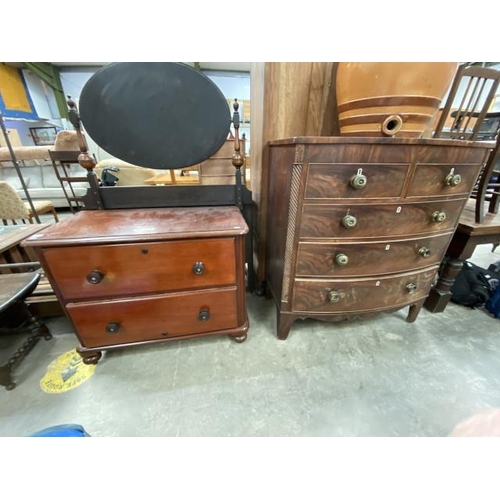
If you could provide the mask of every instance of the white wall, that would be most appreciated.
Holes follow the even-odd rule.
[[[33,104],[40,119],[51,119],[55,118],[59,120],[60,116],[58,109],[53,90],[34,73],[30,70],[22,70]]]

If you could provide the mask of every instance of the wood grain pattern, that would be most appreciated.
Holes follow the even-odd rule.
[[[439,264],[444,256],[445,249],[452,236],[451,232],[441,235],[417,239],[395,240],[386,240],[381,242],[367,243],[350,243],[346,242],[332,243],[322,243],[300,242],[298,248],[296,277],[356,277],[399,272],[423,268]],[[338,254],[346,255],[349,262],[345,265],[340,265],[335,261]],[[423,255],[418,252],[424,248]]]
[[[310,163],[305,198],[310,199],[318,198],[347,199],[357,198],[361,199],[387,197],[398,197],[402,196],[404,184],[410,164],[384,164],[362,163],[328,164]],[[350,179],[359,173],[367,177],[367,184],[361,189],[357,189],[351,186]]]
[[[452,201],[433,201],[426,203],[398,203],[354,205],[317,205],[305,204],[303,214],[300,233],[300,238],[350,238],[399,237],[407,235],[420,235],[428,233],[439,233],[452,230],[456,225],[465,200],[454,200]],[[342,224],[342,219],[348,214],[355,216],[358,224],[353,228],[347,230]],[[439,223],[432,220],[433,212],[442,212],[446,213],[446,219]]]
[[[478,168],[471,168],[471,164],[444,163],[438,164],[428,164],[420,163],[415,166],[415,171],[410,188],[407,194],[408,197],[424,197],[450,195],[463,195],[468,196],[470,190],[470,186],[474,185],[478,175]],[[459,175],[461,179],[459,184],[454,186],[446,183],[446,179],[448,175],[455,176]]]
[[[436,274],[437,266],[418,273],[406,273],[394,276],[379,276],[370,279],[332,280],[325,281],[296,279],[294,288],[293,311],[296,312],[300,311],[314,313],[321,313],[367,311],[406,305],[417,301],[428,295],[432,281]],[[328,296],[333,290],[342,296],[338,303],[331,303]],[[410,283],[416,285],[416,292],[408,293],[407,287]]]

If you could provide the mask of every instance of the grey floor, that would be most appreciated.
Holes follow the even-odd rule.
[[[451,303],[443,314],[431,314],[424,309],[414,324],[405,323],[406,310],[369,319],[332,324],[309,320],[295,322],[287,341],[278,341],[275,331],[276,314],[273,303],[262,297],[248,296],[250,327],[247,341],[239,345],[225,336],[172,342],[160,345],[110,352],[104,355],[91,378],[80,386],[65,393],[49,394],[41,390],[40,381],[50,363],[60,355],[76,347],[77,340],[65,318],[49,319],[48,324],[55,337],[49,341],[41,340],[15,373],[18,385],[12,392],[0,387],[0,436],[24,436],[46,427],[67,423],[78,423],[95,437],[118,436],[447,436],[456,424],[478,411],[500,406],[500,322],[481,309],[472,310]],[[500,260],[500,249],[491,254],[491,244],[477,247],[472,260],[483,267]],[[7,346],[10,353],[14,344],[22,339],[10,338]],[[5,363],[6,349],[0,349],[1,363]]]

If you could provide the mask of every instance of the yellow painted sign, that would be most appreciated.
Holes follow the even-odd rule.
[[[89,379],[94,373],[96,366],[84,364],[80,355],[74,349],[63,354],[50,364],[45,375],[40,382],[40,386],[43,391],[47,393],[62,393],[73,389],[79,386]]]
[[[0,92],[6,109],[25,112],[32,113],[33,111],[28,98],[27,93],[18,69],[7,65],[4,63],[0,63]]]

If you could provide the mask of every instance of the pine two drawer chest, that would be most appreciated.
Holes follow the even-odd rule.
[[[237,207],[204,207],[200,208],[177,208],[106,210],[84,210],[28,238],[24,244],[34,249],[80,341],[77,349],[86,364],[97,363],[104,350],[208,335],[227,334],[239,342],[245,341],[249,325],[246,309],[244,238],[249,229]]]
[[[490,144],[455,140],[421,139],[321,137],[298,137],[270,142],[269,155],[266,257],[266,284],[277,305],[279,339],[285,339],[294,321],[299,318],[314,318],[331,321],[367,316],[410,306],[407,322],[415,320],[430,290],[465,203],[470,195],[490,148]]]

